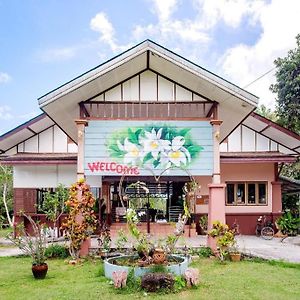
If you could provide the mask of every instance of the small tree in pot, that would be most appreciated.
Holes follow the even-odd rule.
[[[20,224],[17,228],[17,236],[13,238],[13,235],[9,235],[6,237],[10,240],[26,254],[32,257],[32,270],[33,274],[36,279],[44,279],[46,275],[48,270],[48,266],[46,262],[45,250],[47,245],[47,240],[44,234],[44,225],[38,223],[33,220],[31,216],[24,214],[26,213],[21,212],[21,215],[25,217],[29,222],[32,228],[33,232],[31,236],[25,228],[24,224]]]

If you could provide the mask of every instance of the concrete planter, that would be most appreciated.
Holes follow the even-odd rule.
[[[119,258],[113,257],[115,258],[108,258],[108,259],[104,261],[104,265],[105,277],[112,279],[112,275],[114,271],[126,271],[129,273],[132,268],[134,269],[134,276],[137,277],[143,276],[145,274],[151,272],[151,267],[136,267],[122,266],[113,264],[112,261]],[[171,257],[178,259],[179,263],[173,264],[169,266],[166,266],[166,269],[171,273],[178,275],[183,275],[186,269],[188,268],[189,260],[187,257],[184,257],[176,255],[171,255]],[[119,257],[125,258],[129,258],[136,257],[131,255],[129,256],[121,256]]]

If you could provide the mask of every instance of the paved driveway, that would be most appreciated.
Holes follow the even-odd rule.
[[[265,240],[262,238],[254,236],[243,236],[241,235],[237,237],[238,244],[240,251],[246,254],[267,259],[283,260],[286,261],[300,263],[300,236],[287,238],[282,243],[280,238],[274,238],[271,240]],[[198,236],[191,238],[186,238],[179,240],[177,246],[180,247],[184,246],[185,244],[191,247],[197,247],[206,245],[206,236]],[[17,255],[21,253],[20,249],[9,247],[6,248],[2,239],[0,239],[0,256],[8,256]],[[93,239],[92,246],[96,247],[97,243],[96,239]]]
[[[264,240],[263,238],[254,236],[237,236],[238,246],[243,253],[267,259],[283,260],[286,261],[300,263],[300,236],[286,238],[282,243],[280,238],[274,238],[271,240]]]

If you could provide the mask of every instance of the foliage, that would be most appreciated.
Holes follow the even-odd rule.
[[[202,215],[204,216],[201,216],[199,220],[199,224],[202,229],[202,230],[207,231],[208,225],[208,216],[206,215]]]
[[[282,202],[283,210],[289,210],[294,214],[299,216],[300,212],[300,203],[299,196],[298,194],[295,194],[291,195],[283,195],[282,198]]]
[[[229,248],[231,247],[236,243],[234,233],[229,229],[228,225],[224,224],[223,224],[219,221],[214,221],[212,225],[212,229],[208,232],[208,235],[216,239],[216,243],[218,247],[219,251],[219,257],[221,261],[223,261],[228,252]]]
[[[196,144],[192,139],[190,132],[190,128],[179,129],[174,126],[170,126],[162,124],[154,124],[136,128],[131,127],[114,132],[108,141],[108,149],[110,156],[126,164],[142,166],[146,165],[155,168],[160,168],[167,169],[171,167],[187,167],[193,159],[197,157],[199,153],[203,150],[203,147]]]
[[[274,122],[277,122],[278,118],[276,114],[276,112],[275,112],[269,108],[268,108],[263,104],[257,107],[255,112],[260,115]]]
[[[300,34],[298,34],[296,38],[296,48],[289,51],[286,57],[282,58],[277,58],[274,62],[276,69],[276,83],[270,86],[272,92],[277,94],[277,101],[276,112],[279,118],[279,123],[287,128],[296,132],[300,134]]]
[[[98,238],[98,243],[99,247],[104,249],[105,251],[109,251],[111,247],[111,242],[110,231],[106,225],[103,225],[100,230],[100,234]]]
[[[118,234],[115,242],[117,247],[118,251],[121,251],[125,246],[128,241],[128,238],[124,230],[122,229],[121,228],[118,232]]]
[[[175,276],[174,279],[175,280],[174,283],[174,288],[173,286],[174,292],[178,292],[180,291],[186,287],[186,281],[183,277],[184,276],[179,276]]]
[[[213,253],[210,247],[201,247],[197,252],[197,253],[200,257],[207,258],[213,255]]]
[[[29,216],[22,212],[21,211],[21,215],[26,218],[29,222],[32,228],[33,233],[31,236],[25,228],[23,224],[20,224],[17,228],[16,233],[17,231],[17,235],[15,238],[12,233],[6,237],[15,244],[20,249],[27,255],[31,256],[33,265],[39,265],[44,264],[46,260],[45,251],[47,245],[47,241],[45,235],[44,237],[43,232],[44,226],[36,222]]]
[[[10,227],[13,227],[12,217],[13,213],[13,187],[12,168],[11,166],[7,166],[0,164],[0,223],[5,224],[9,224]]]
[[[300,227],[300,218],[298,218],[294,217],[290,211],[286,211],[283,215],[276,220],[276,223],[283,234],[288,234],[286,235],[292,236],[297,235],[299,227]]]
[[[55,192],[46,191],[45,196],[40,208],[46,215],[48,219],[52,221],[54,223],[58,220],[61,215],[61,214],[65,212],[65,203],[67,200],[69,195],[68,191],[63,184],[59,184]]]
[[[89,187],[83,179],[73,184],[70,189],[69,193],[69,197],[65,204],[69,211],[68,217],[67,218],[62,225],[62,229],[66,230],[66,235],[70,242],[70,254],[74,259],[78,259],[80,250],[82,244],[96,228],[97,220],[93,209],[95,202],[95,200],[91,192]]]
[[[165,273],[167,272],[167,268],[164,265],[160,264],[159,265],[155,265],[151,266],[150,271],[152,273]]]
[[[48,258],[66,258],[69,256],[69,252],[67,248],[65,246],[57,244],[52,244],[46,248],[45,252],[45,256]]]

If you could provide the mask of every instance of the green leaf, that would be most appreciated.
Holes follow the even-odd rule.
[[[136,144],[138,144],[138,139],[136,135],[131,129],[132,128],[128,128],[128,140],[133,143]]]
[[[160,163],[160,161],[158,160],[154,160],[153,163],[154,168],[157,168]]]
[[[191,157],[195,157],[199,152],[203,150],[203,147],[201,146],[196,145],[192,145],[187,148],[187,149],[189,152],[191,156]]]
[[[153,158],[151,153],[150,152],[148,153],[147,154],[144,158],[143,160],[143,164],[147,162],[148,161]]]
[[[183,128],[185,129],[181,129],[178,134],[179,135],[184,137],[191,129],[192,128]]]

